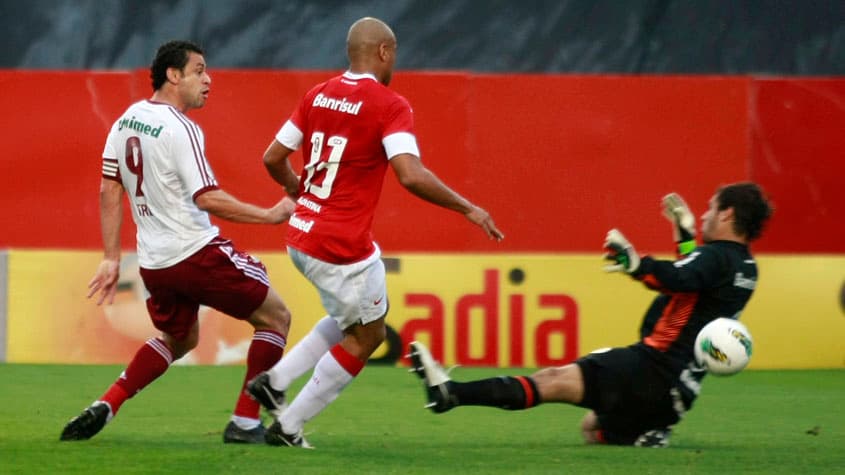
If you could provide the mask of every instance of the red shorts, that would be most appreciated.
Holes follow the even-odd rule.
[[[230,241],[216,237],[203,248],[179,263],[163,269],[140,269],[140,274],[150,295],[146,303],[152,322],[156,328],[179,340],[186,338],[197,320],[199,305],[205,305],[238,319],[247,319],[265,300],[269,287],[269,281],[265,266],[252,256],[234,249]]]

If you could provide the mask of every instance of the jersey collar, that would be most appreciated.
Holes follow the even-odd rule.
[[[374,74],[370,73],[354,73],[348,70],[343,73],[343,77],[351,80],[355,80],[370,79],[374,81],[378,82]]]

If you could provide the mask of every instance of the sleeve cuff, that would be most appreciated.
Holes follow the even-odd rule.
[[[684,256],[689,254],[696,248],[696,244],[695,240],[688,240],[684,241],[677,242],[677,248],[679,255]]]

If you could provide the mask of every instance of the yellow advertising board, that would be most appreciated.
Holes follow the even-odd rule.
[[[388,254],[389,340],[373,357],[383,363],[397,363],[410,340],[424,341],[445,365],[523,367],[559,365],[598,348],[631,344],[637,339],[640,320],[655,294],[626,276],[601,272],[602,261],[598,255],[539,254],[493,255]],[[114,305],[99,307],[86,297],[88,282],[99,260],[100,252],[14,250],[9,252],[7,361],[42,363],[126,363],[145,340],[158,334],[147,319],[144,290],[132,255],[123,260],[119,294]],[[845,256],[763,256],[758,259],[762,275],[754,296],[742,316],[755,341],[750,368],[836,368],[845,366],[845,315],[840,307],[839,294],[845,272]],[[243,362],[251,337],[251,326],[204,307],[201,311],[200,346],[181,361],[190,364],[226,364]],[[267,267],[273,285],[293,311],[293,322],[288,341],[292,346],[324,315],[316,291],[300,276],[283,253],[257,253]]]
[[[33,363],[127,363],[146,340],[159,334],[150,322],[145,305],[146,293],[139,275],[135,254],[123,256],[118,292],[113,305],[97,306],[94,299],[87,299],[87,286],[101,257],[101,252],[11,250],[8,256],[7,361]],[[199,311],[200,327],[200,342],[197,348],[180,360],[180,364],[230,364],[244,361],[252,334],[251,326],[203,306]],[[289,343],[301,338],[322,314],[315,294],[290,264],[286,254],[274,253],[265,260],[273,284],[291,307],[308,316],[299,320],[289,335]]]

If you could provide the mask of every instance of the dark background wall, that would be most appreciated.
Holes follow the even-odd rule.
[[[480,72],[680,73],[811,75],[840,75],[845,73],[845,2],[838,0],[433,0],[317,0],[146,0],[0,0],[0,29],[3,33],[0,68],[45,69],[129,69],[147,66],[157,45],[172,38],[192,39],[204,45],[212,68],[337,69],[345,67],[344,41],[349,24],[362,16],[376,16],[391,24],[400,41],[399,69],[465,70]]]

